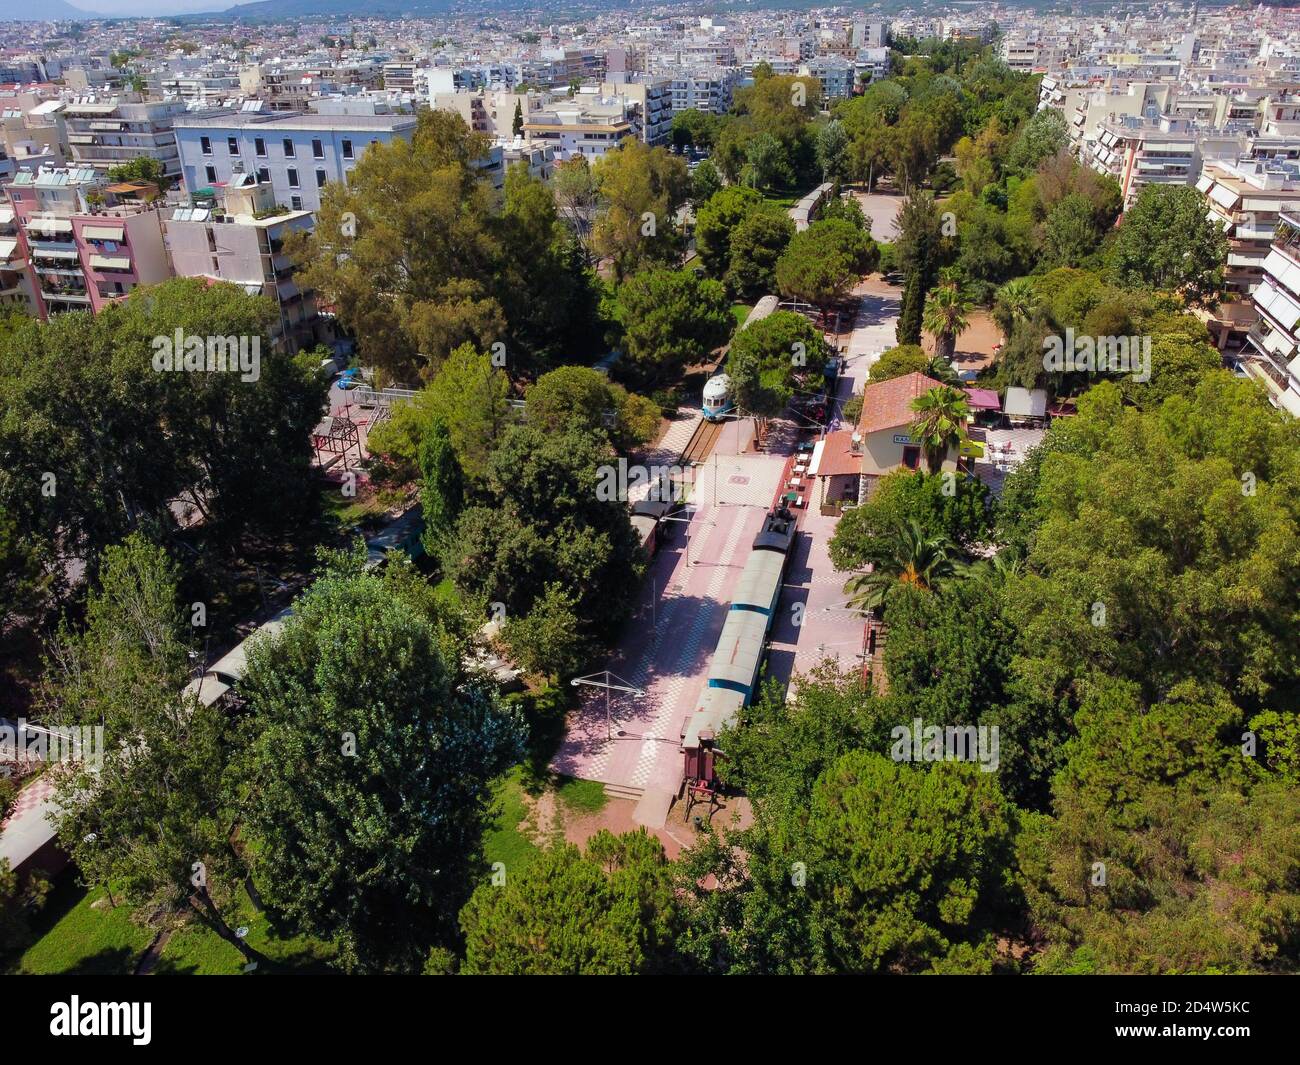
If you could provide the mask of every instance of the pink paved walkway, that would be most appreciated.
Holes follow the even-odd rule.
[[[775,455],[724,455],[696,469],[690,523],[666,522],[666,536],[642,586],[640,608],[625,631],[616,654],[606,664],[610,670],[647,693],[641,700],[619,693],[610,693],[610,725],[607,729],[604,691],[592,689],[584,692],[580,706],[570,715],[569,732],[551,765],[556,772],[628,788],[676,793],[683,770],[679,744],[683,723],[694,708],[719,637],[732,594],[767,509],[777,491],[785,459]]]

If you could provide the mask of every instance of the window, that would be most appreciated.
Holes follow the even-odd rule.
[[[916,470],[919,468],[920,458],[920,446],[904,446],[903,453],[902,463],[907,469]]]
[[[209,184],[214,184],[217,180],[217,174],[214,166],[210,165],[205,167],[205,173],[206,179]]]
[[[270,183],[271,179],[269,169],[266,167],[259,167],[257,171],[257,180],[261,183]]]
[[[231,156],[235,156],[239,154],[238,139],[233,136],[227,137],[228,152]]]
[[[299,176],[296,168],[288,168],[287,171],[288,183],[290,188],[296,188],[300,187],[299,182]]]
[[[323,188],[326,183],[327,179],[326,171],[322,169],[316,169],[316,184],[317,188]]]
[[[211,138],[207,136],[201,136],[200,141],[202,154],[208,156],[212,155],[212,149]]]
[[[291,209],[296,210],[302,210],[302,200],[300,196],[291,196]]]
[[[255,138],[255,152],[257,157],[262,158],[267,158],[267,153],[265,139],[260,137]]]
[[[289,138],[284,138],[282,142],[284,155],[287,158],[296,158],[296,150],[294,142]]]
[[[323,142],[319,139],[312,139],[312,148],[313,158],[320,159],[324,159]]]
[[[351,139],[345,139],[341,141],[342,149],[342,154],[344,159],[353,159],[353,147]]]

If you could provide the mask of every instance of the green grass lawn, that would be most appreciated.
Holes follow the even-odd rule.
[[[378,491],[368,491],[350,498],[346,496],[336,487],[323,488],[321,497],[325,515],[336,522],[339,528],[344,528],[360,524],[369,519],[377,519],[384,515],[388,508],[388,503]]]
[[[237,911],[226,915],[231,927],[248,926],[247,943],[271,961],[270,972],[328,973],[336,953],[334,946],[302,936],[284,936],[275,930],[266,914],[257,912],[248,898],[241,893],[241,904]],[[245,964],[243,956],[237,949],[206,927],[196,922],[190,922],[174,933],[167,943],[155,971],[160,974],[220,975],[242,973]]]
[[[35,942],[15,960],[11,959],[4,967],[5,971],[20,974],[65,974],[90,975],[130,974],[153,938],[152,933],[131,922],[126,906],[93,908],[91,904],[105,897],[101,888],[88,892],[77,880],[76,871],[69,869],[57,877],[43,908],[32,921]]]
[[[501,778],[496,787],[497,813],[493,824],[484,835],[483,843],[485,858],[490,863],[503,862],[507,871],[523,869],[538,851],[538,847],[519,827],[527,811],[523,781],[523,766],[517,766]]]
[[[0,971],[22,974],[130,975],[154,938],[154,932],[131,922],[128,906],[92,906],[105,897],[102,889],[88,890],[77,882],[75,870],[67,870],[57,878],[43,908],[33,921],[34,942],[17,958],[0,965]],[[335,953],[333,946],[303,937],[285,937],[275,931],[266,915],[257,913],[249,899],[241,893],[241,905],[227,916],[232,926],[248,925],[248,943],[272,960],[276,971],[327,972]],[[172,933],[154,970],[158,974],[236,974],[243,971],[243,956],[232,946],[198,922],[188,922]]]
[[[557,788],[557,794],[562,804],[571,811],[583,814],[594,814],[603,809],[608,800],[603,783],[596,781],[589,781],[570,778],[561,778]]]
[[[735,320],[735,325],[737,329],[742,325],[748,316],[752,309],[752,305],[743,303],[736,303],[732,305],[732,313]]]

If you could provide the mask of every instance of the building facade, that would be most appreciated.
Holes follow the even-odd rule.
[[[329,181],[345,181],[367,147],[401,137],[410,141],[418,120],[412,115],[361,116],[224,112],[218,115],[178,118],[175,129],[184,184],[191,196],[204,189],[230,183],[236,174],[250,174],[273,189],[275,201],[293,211],[316,211],[320,205],[320,191]]]
[[[33,297],[31,310],[43,319],[53,314],[75,310],[97,311],[126,295],[138,285],[157,283],[172,275],[162,235],[161,202],[153,185],[109,184],[101,173],[89,166],[20,171],[6,190],[14,215],[19,242],[17,251],[25,262]]]
[[[164,223],[165,240],[176,275],[234,283],[251,294],[266,296],[276,304],[279,318],[271,339],[291,351],[329,341],[333,336],[328,319],[320,317],[313,292],[299,287],[293,262],[284,253],[285,240],[295,231],[310,231],[315,220],[308,211],[276,212],[276,201],[272,186],[258,182],[253,175],[242,175],[222,189],[219,201],[215,205],[174,208]]]

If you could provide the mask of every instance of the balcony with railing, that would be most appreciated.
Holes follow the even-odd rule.
[[[1298,266],[1300,266],[1300,219],[1284,210],[1280,215],[1273,234],[1272,247],[1278,250]]]

